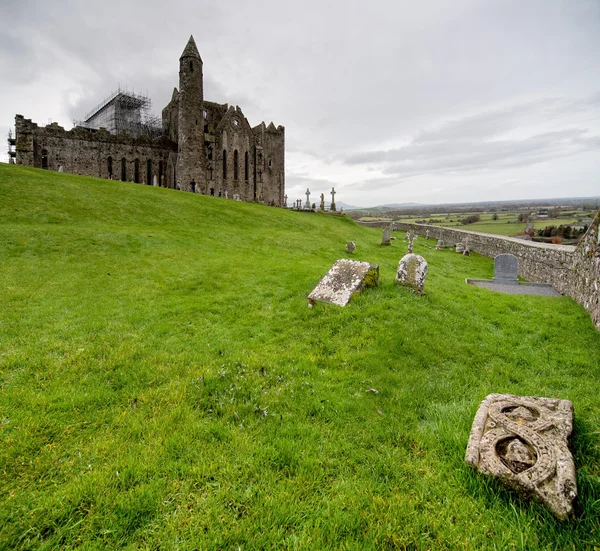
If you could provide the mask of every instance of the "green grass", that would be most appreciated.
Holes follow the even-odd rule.
[[[464,277],[489,278],[493,272],[492,259],[434,250],[435,241],[416,240],[416,252],[428,258],[429,270],[425,296],[416,296],[394,284],[395,268],[407,245],[398,238],[391,247],[380,247],[381,230],[360,227],[346,217],[299,213],[162,189],[0,165],[0,549],[592,549],[600,544],[600,408],[598,404],[600,337],[586,312],[569,298],[509,296],[465,285]],[[576,411],[572,444],[580,493],[575,520],[562,524],[536,502],[529,502],[467,468],[463,460],[472,419],[481,400],[493,391],[571,399]],[[351,239],[358,245],[354,258],[380,264],[380,288],[366,291],[344,309],[319,303],[310,310],[305,297],[337,258],[347,257],[343,246]]]

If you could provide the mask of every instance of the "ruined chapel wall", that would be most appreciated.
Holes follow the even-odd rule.
[[[232,198],[234,194],[238,194],[241,200],[249,202],[254,201],[254,160],[255,138],[247,121],[240,108],[231,106],[215,130],[214,160],[214,167],[215,194],[220,190],[224,196],[227,191],[228,198]],[[246,179],[245,160],[246,153],[248,153],[248,173]],[[236,166],[236,150],[237,152],[237,169]]]
[[[257,146],[256,159],[257,197],[259,201],[277,206],[282,206],[285,187],[285,130],[283,126],[276,127],[271,123],[267,128],[263,123],[254,129]]]
[[[176,146],[164,140],[153,141],[143,138],[133,138],[122,135],[115,136],[105,131],[92,132],[81,128],[66,131],[55,123],[41,128],[26,119],[16,121],[17,134],[21,137],[21,144],[27,144],[28,150],[22,149],[16,160],[18,164],[57,171],[62,167],[63,172],[117,180],[122,180],[122,160],[125,159],[126,181],[136,181],[136,158],[137,160],[137,182],[152,184],[154,175],[159,178],[161,161],[164,173],[169,153]],[[110,171],[109,158],[112,158],[112,175]],[[150,161],[150,174],[148,174],[148,161]],[[44,153],[44,167],[42,159]]]

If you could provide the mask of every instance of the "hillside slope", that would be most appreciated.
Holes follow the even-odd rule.
[[[394,284],[395,268],[407,248],[400,235],[391,247],[380,247],[381,231],[362,227],[345,217],[296,212],[140,185],[94,179],[0,164],[0,493],[0,548],[300,549],[585,549],[600,541],[600,464],[598,387],[600,339],[586,312],[569,298],[507,296],[465,285],[464,278],[491,278],[494,263],[487,258],[434,250],[434,241],[417,240],[415,252],[428,258],[429,272],[425,296],[415,296]],[[529,503],[467,469],[463,460],[470,427],[479,402],[492,391],[572,399],[576,414],[573,447],[580,497],[577,519],[562,525],[537,503]],[[306,296],[336,259],[347,257],[344,246],[351,239],[358,245],[353,258],[380,264],[380,287],[363,293],[344,309],[321,304],[307,309]]]

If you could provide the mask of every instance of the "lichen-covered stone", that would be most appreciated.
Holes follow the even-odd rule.
[[[307,297],[311,302],[316,301],[331,303],[343,307],[347,304],[355,293],[359,292],[364,288],[378,285],[379,273],[379,266],[366,262],[362,262],[345,259],[340,259],[334,263],[333,267],[329,270],[313,290]]]
[[[428,266],[427,262],[422,256],[411,253],[409,253],[402,258],[399,263],[396,278],[396,280],[399,285],[408,287],[416,293],[421,294],[423,293],[425,283],[427,274]]]
[[[347,252],[352,254],[355,251],[356,247],[355,243],[353,241],[349,241],[346,246],[346,250]]]
[[[463,243],[457,243],[456,245],[456,249],[455,249],[457,253],[463,253],[465,249],[465,247]]]
[[[534,497],[542,502],[560,519],[567,519],[573,512],[573,502],[577,495],[575,468],[568,446],[568,438],[572,431],[573,407],[571,401],[565,400],[504,394],[490,394],[481,404],[473,422],[465,459],[468,464],[482,473],[501,479],[505,484],[527,497]]]

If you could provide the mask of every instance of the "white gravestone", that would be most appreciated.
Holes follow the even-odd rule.
[[[399,263],[396,278],[398,284],[409,288],[414,292],[418,294],[422,294],[424,289],[427,274],[428,266],[427,262],[422,256],[410,253],[402,258]]]

